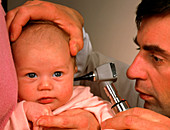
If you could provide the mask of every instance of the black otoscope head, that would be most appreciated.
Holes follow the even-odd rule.
[[[95,76],[93,72],[89,72],[89,73],[80,77],[74,78],[74,81],[83,80],[87,80],[94,81]]]

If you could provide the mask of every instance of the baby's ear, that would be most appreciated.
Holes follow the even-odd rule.
[[[78,68],[79,67],[75,66],[74,72],[75,74],[78,70]]]

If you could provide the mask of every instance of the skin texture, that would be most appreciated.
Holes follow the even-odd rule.
[[[170,76],[169,78],[170,70],[170,30],[170,25],[169,27],[170,19],[170,15],[163,16],[165,17],[156,16],[149,18],[145,18],[142,23],[137,35],[137,40],[136,42],[139,47],[139,52],[134,61],[130,67],[127,72],[127,76],[131,79],[136,79],[135,89],[140,93],[140,97],[145,101],[144,107],[148,109],[134,108],[121,113],[117,114],[115,118],[108,120],[102,124],[103,128],[127,129],[144,129],[142,130],[149,129],[159,129],[168,130],[170,127],[170,119],[167,117],[170,117],[170,99],[169,101],[170,93],[169,85],[170,83]]]

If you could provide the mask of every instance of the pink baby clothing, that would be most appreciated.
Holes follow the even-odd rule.
[[[56,115],[66,110],[78,108],[82,108],[83,109],[91,112],[95,115],[99,122],[100,125],[102,121],[103,121],[114,116],[115,114],[111,109],[111,104],[107,101],[105,101],[98,97],[93,95],[90,91],[90,87],[76,86],[75,86],[72,97],[67,104],[64,105],[60,107],[53,111],[53,114]]]
[[[0,130],[2,130],[7,122],[14,108],[17,103],[17,81],[15,69],[12,57],[9,40],[6,24],[5,17],[5,13],[3,9],[1,3],[0,6]]]
[[[73,92],[73,94],[70,100],[64,105],[60,107],[53,111],[53,115],[57,115],[67,110],[75,109],[76,108],[80,108],[88,111],[94,114],[99,122],[100,125],[101,123],[101,122],[109,118],[112,118],[115,114],[111,109],[111,104],[107,101],[105,101],[98,97],[93,95],[90,91],[90,88],[88,87],[79,86],[75,86]],[[23,101],[19,103],[18,103],[17,107],[13,113],[10,120],[7,125],[6,124],[5,130],[30,130],[27,119],[25,113],[23,109]]]

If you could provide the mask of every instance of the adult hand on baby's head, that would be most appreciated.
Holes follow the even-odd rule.
[[[15,41],[19,36],[22,30],[22,27],[30,20],[48,20],[57,23],[59,27],[63,29],[65,31],[70,35],[70,50],[72,55],[75,56],[79,50],[80,51],[83,47],[83,38],[82,27],[84,23],[83,17],[76,11],[72,9],[65,6],[60,5],[48,2],[35,0],[37,1],[29,1],[27,2],[23,5],[12,10],[8,12],[6,16],[7,26],[10,33],[10,37],[11,41]]]
[[[52,112],[49,106],[47,106],[34,102],[27,101],[23,103],[25,104],[23,105],[26,116],[29,121],[32,122],[33,126],[33,129],[36,130],[36,126],[38,128],[36,124],[36,121],[42,116],[49,115],[47,116],[52,116]]]

